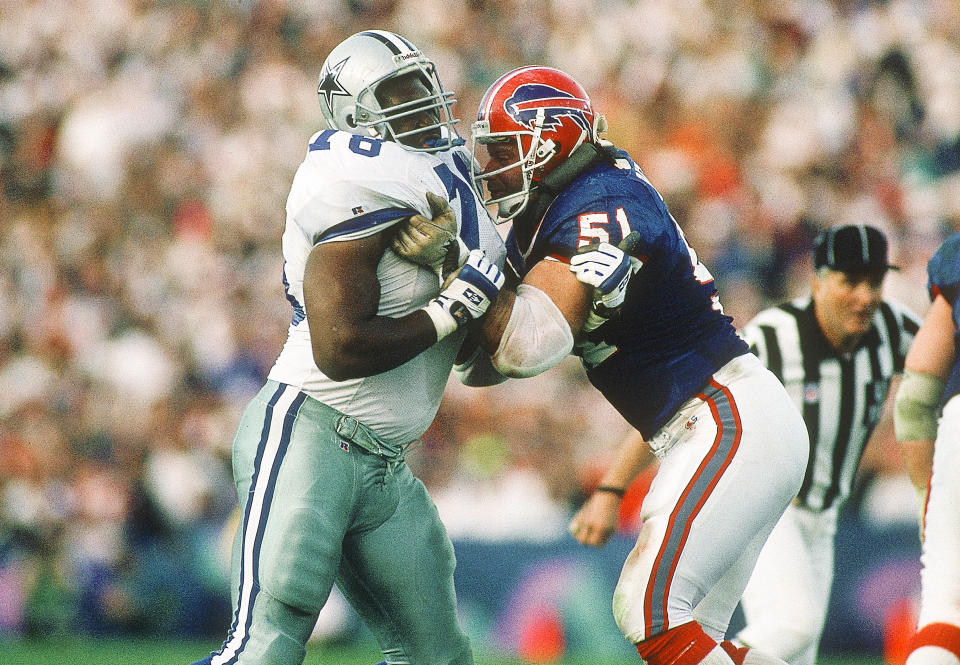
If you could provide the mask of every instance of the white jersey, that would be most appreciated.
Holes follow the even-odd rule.
[[[368,377],[339,381],[328,378],[315,364],[304,307],[303,282],[307,258],[313,247],[320,243],[352,240],[376,234],[416,213],[432,217],[425,193],[429,191],[448,200],[456,215],[460,235],[467,247],[483,249],[490,260],[502,268],[505,256],[504,243],[469,183],[470,152],[460,147],[433,154],[409,151],[396,144],[333,130],[324,130],[312,136],[307,156],[296,173],[287,202],[282,247],[285,262],[283,276],[287,297],[294,310],[285,345],[268,378],[298,387],[312,397],[366,424],[388,443],[406,444],[419,438],[434,418],[456,355],[466,332],[453,333],[406,363],[391,370]],[[378,315],[398,318],[421,308],[440,293],[437,273],[409,262],[387,248],[376,270],[381,289]]]

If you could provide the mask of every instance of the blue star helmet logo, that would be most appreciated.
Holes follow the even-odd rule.
[[[349,58],[349,57],[328,68],[318,86],[318,95],[322,95],[325,99],[327,107],[333,109],[333,96],[345,96],[349,97],[351,93],[340,84],[338,79],[341,71]]]

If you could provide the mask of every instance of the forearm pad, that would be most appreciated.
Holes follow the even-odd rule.
[[[542,291],[530,285],[522,284],[517,287],[517,293],[511,314],[497,349],[492,358],[493,367],[503,375],[513,378],[525,378],[539,374],[559,364],[573,349],[573,335],[568,322],[551,298]]]
[[[939,402],[944,389],[944,382],[932,375],[906,369],[896,395],[894,407],[894,422],[895,434],[898,441],[918,441],[931,440],[936,439]]]

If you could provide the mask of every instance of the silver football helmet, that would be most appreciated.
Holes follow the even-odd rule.
[[[444,149],[462,141],[455,126],[458,121],[453,114],[454,93],[444,91],[437,75],[434,63],[425,57],[417,47],[399,35],[382,30],[368,30],[350,36],[333,49],[325,60],[319,79],[318,95],[322,113],[329,128],[401,143],[407,149],[432,152]],[[383,108],[375,93],[382,83],[415,73],[427,90],[428,95]],[[406,131],[395,131],[391,123],[411,115],[427,113],[434,122]],[[406,145],[402,139],[432,131],[442,137],[426,146]]]

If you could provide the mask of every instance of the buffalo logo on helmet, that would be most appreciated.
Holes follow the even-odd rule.
[[[515,122],[533,130],[539,108],[544,110],[543,129],[559,128],[564,117],[569,117],[583,130],[589,132],[591,128],[584,111],[589,108],[589,102],[549,85],[537,83],[527,83],[518,86],[511,96],[504,103],[504,109]]]

